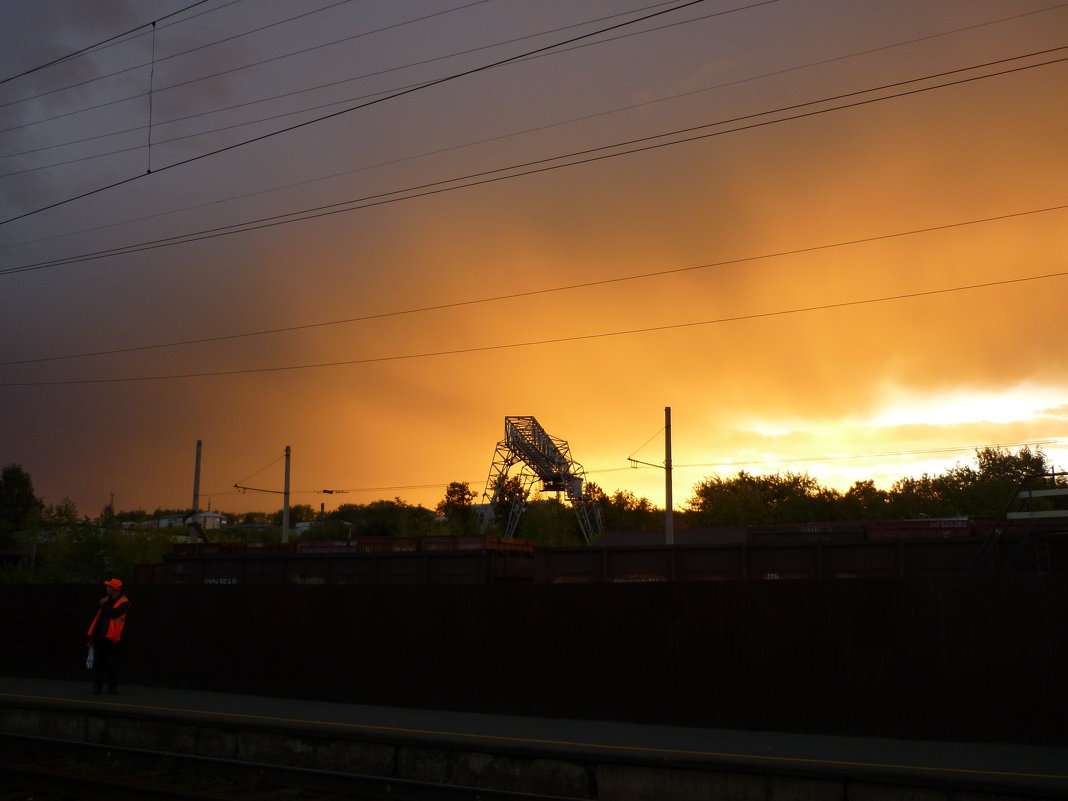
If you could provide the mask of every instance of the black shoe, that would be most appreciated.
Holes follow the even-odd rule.
[[[114,689],[110,690],[109,689],[109,694],[112,695],[118,695],[120,690]]]
[[[102,694],[102,690],[100,689],[94,689],[92,690],[93,694],[98,694],[96,695]]]

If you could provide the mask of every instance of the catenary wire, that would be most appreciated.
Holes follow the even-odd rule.
[[[110,73],[95,76],[80,82],[44,92],[34,95],[0,104],[0,108],[4,108],[9,106],[40,99],[49,95],[76,88],[83,86],[108,78],[114,77],[141,69],[147,66],[157,64],[229,41],[276,27],[304,17],[310,16],[350,2],[352,0],[340,0],[329,6],[307,12],[257,28],[212,42],[192,48],[188,50],[166,56],[126,68]],[[76,112],[70,113],[80,113],[112,105],[117,102],[122,102],[144,96],[147,92],[134,95],[115,101],[111,101],[93,106],[88,106]],[[16,127],[25,127],[55,120],[69,115],[68,113],[54,117],[44,118],[26,123]],[[244,67],[233,68],[218,74],[196,79],[186,83],[190,83],[202,80],[206,80],[219,75],[226,74],[255,65],[255,64]],[[174,88],[174,85],[162,87],[158,91],[163,91],[167,89]],[[487,0],[474,0],[473,5],[489,1]],[[146,27],[155,23],[148,23],[139,27]],[[11,128],[1,132],[15,129]],[[430,16],[437,16],[437,14],[429,15]],[[447,12],[437,12],[440,13],[449,13]],[[129,33],[120,35],[125,36]],[[320,47],[327,46],[322,44]],[[309,50],[314,49],[318,48],[309,48]],[[133,30],[139,30],[139,28]]]
[[[600,17],[574,24],[545,30],[532,34],[405,64],[324,84],[320,84],[248,102],[159,121],[162,126],[258,104],[271,102],[288,97],[412,68],[479,52],[613,19],[640,11],[671,4],[662,2],[631,11]],[[364,95],[259,118],[217,128],[213,128],[170,138],[156,140],[156,144],[166,144],[279,119],[308,113],[349,103],[362,101],[398,91],[407,90],[422,86],[424,81],[390,88]],[[651,28],[626,35],[630,36],[643,35],[672,27],[748,10],[780,1],[776,0],[761,0],[752,4],[719,11],[668,25]],[[6,129],[0,129],[0,133],[50,121],[142,97],[145,93],[140,93],[86,108]],[[0,158],[8,158],[81,143],[137,131],[141,128],[132,128],[63,143],[43,148],[5,155]],[[125,148],[29,169],[21,172],[29,172],[127,152],[138,148]],[[586,47],[599,46],[625,37],[613,37],[594,42],[584,42],[559,51],[563,53]],[[157,93],[233,72],[241,67],[227,71],[160,88]],[[537,53],[528,59],[542,58],[558,53]],[[362,36],[388,29],[384,28],[357,35]],[[22,173],[10,172],[1,177]],[[426,18],[419,18],[408,22],[415,22]],[[265,61],[249,66],[257,66]]]
[[[559,286],[401,310],[371,314],[338,320],[317,322],[255,331],[155,344],[1,362],[0,367],[81,358],[103,356],[200,344],[298,331],[484,304],[638,280],[656,278],[701,270],[731,266],[762,260],[798,255],[981,224],[994,222],[1068,209],[1068,203],[1057,206],[951,223],[930,227],[768,253],[719,261]]]
[[[263,467],[236,483],[243,483],[263,472],[285,458],[285,454],[284,453]]]
[[[453,150],[531,132],[544,130],[554,127],[630,109],[647,106],[683,97],[817,66],[825,65],[846,59],[929,40],[1010,21],[1023,17],[1064,8],[1068,3],[1062,3],[1057,5],[1025,12],[892,44],[796,66],[696,90],[692,90],[663,98],[591,114],[557,123],[446,149]],[[379,96],[391,92],[414,87],[421,84],[410,84],[354,98],[342,100],[259,118],[217,128],[213,128],[163,139],[155,139],[154,144],[161,145],[182,141],[234,129],[307,113]],[[389,72],[481,50],[566,29],[560,28],[533,35],[481,47],[382,71],[300,90],[246,103],[161,121],[160,126],[256,104],[273,101],[285,97],[357,80]],[[742,10],[746,10],[778,0],[765,0],[765,2],[713,13],[640,31],[633,32],[591,43],[584,43],[549,54],[539,54],[530,58],[537,58],[569,52],[576,49],[605,44],[625,38],[649,33]],[[143,148],[142,144],[66,160],[1,174],[0,177],[13,176],[82,162],[130,152]],[[41,148],[5,155],[0,158],[10,158],[65,147],[143,130],[142,126],[108,133]],[[291,186],[307,184],[319,180],[369,169],[365,167],[303,182]],[[435,151],[429,154],[422,154],[388,162],[390,164],[442,152]],[[252,194],[261,194],[289,187],[280,187]],[[590,24],[612,17],[605,17],[580,24]]]
[[[41,67],[33,68],[19,75],[0,81],[1,84],[63,62],[92,51],[101,52],[112,47],[134,41],[144,36],[150,35],[150,30],[134,35],[138,31],[156,24],[157,30],[167,28],[194,20],[200,17],[218,12],[230,6],[245,2],[245,0],[228,0],[214,7],[189,16],[177,21],[166,22],[164,21],[189,10],[192,6],[160,19],[148,22],[123,34],[117,35],[69,54]],[[195,5],[199,5],[209,0],[201,0]],[[97,76],[97,78],[106,77],[111,76]]]
[[[0,270],[0,276],[42,269],[194,242],[370,208],[402,201],[431,196],[458,189],[485,185],[511,179],[702,140],[857,107],[1065,62],[1067,57],[954,80],[932,86],[909,89],[892,94],[848,102],[838,105],[750,123],[717,131],[707,129],[830,102],[957,73],[1062,50],[1068,46],[1045,50],[997,61],[817,100],[627,141],[451,178],[318,207],[171,237]],[[664,142],[654,141],[687,134],[682,138]]]
[[[658,431],[651,436],[628,456],[628,460],[644,448],[662,433],[666,430],[666,427],[661,427]]]
[[[55,59],[46,63],[26,70],[20,73],[0,79],[0,85],[8,83],[19,78],[27,76],[33,73],[72,59],[78,56],[103,47],[152,25],[182,14],[194,8],[210,1],[211,0],[199,0],[190,5],[152,21],[140,25],[123,33],[117,34],[101,41]],[[2,104],[1,107],[9,104]]]
[[[668,0],[668,2],[660,2],[629,11],[592,19],[566,26],[545,30],[538,33],[506,40],[488,45],[448,54],[438,57],[407,63],[402,65],[328,83],[304,88],[295,91],[272,96],[247,103],[238,104],[161,121],[161,124],[168,124],[231,110],[249,105],[273,101],[296,94],[300,94],[334,86],[380,76],[392,72],[407,69],[453,58],[531,39],[628,15],[652,8],[656,8],[676,2],[676,0]],[[240,70],[262,65],[279,59],[301,54],[324,47],[378,33],[398,27],[467,8],[472,5],[488,2],[490,0],[478,0],[467,5],[417,18],[381,28],[368,31],[301,51],[297,51],[280,56],[193,79],[159,88],[156,94],[166,91],[206,80],[231,74]],[[0,133],[40,124],[98,109],[103,108],[143,97],[146,93],[142,92],[94,105],[22,124],[10,128],[0,129]],[[695,21],[738,11],[742,11],[780,1],[781,0],[762,0],[753,4],[715,13],[683,22]],[[381,94],[414,88],[423,84],[417,83],[393,88],[365,96],[338,101],[329,105],[339,105],[343,103],[358,101]],[[576,45],[561,52],[569,52],[574,49],[601,44],[601,42],[596,42]],[[325,105],[277,116],[290,116],[294,114],[325,108]],[[229,129],[222,128],[207,130],[194,135],[198,136]],[[254,124],[276,118],[277,117],[268,117],[245,123],[241,125]],[[88,83],[121,74],[117,72],[106,76],[97,76]],[[147,62],[122,71],[127,72],[147,66]],[[193,51],[186,51],[167,57],[162,61],[179,56]],[[41,96],[36,96],[12,102],[16,103],[36,99]],[[662,28],[653,28],[640,33],[656,31]],[[538,54],[529,58],[541,57],[548,54]],[[1,108],[12,103],[0,104]],[[606,39],[605,42],[613,41],[616,39]],[[65,144],[74,144],[81,140]],[[75,88],[72,86],[64,88]]]
[[[388,491],[430,489],[444,488],[456,482],[439,482],[424,484],[417,484],[394,486],[347,488],[335,489],[330,492],[335,493],[383,492]],[[292,489],[289,493],[300,495],[321,494],[323,490],[307,489]],[[465,484],[482,486],[487,483],[486,479],[460,482]],[[212,492],[211,495],[232,494],[238,493]],[[258,491],[274,493],[278,490],[256,490]]]
[[[617,18],[637,11],[669,5],[671,1],[658,3],[632,11],[601,17],[575,24],[542,31],[536,33],[438,57],[410,63],[327,84],[310,87],[246,103],[159,121],[157,127],[260,103],[270,102],[283,98],[381,75],[481,51]],[[172,137],[168,139],[158,138],[152,142],[156,145],[164,145],[248,126],[336,107],[349,103],[363,101],[400,91],[415,89],[424,86],[425,81],[391,88],[352,98],[334,101],[328,103],[224,126]],[[130,152],[141,149],[144,145],[137,145],[15,171],[1,173],[0,177],[10,177]],[[131,128],[26,151],[4,155],[0,158],[11,158],[73,145],[142,131],[145,126]],[[125,102],[145,96],[147,91],[93,106],[69,112],[45,119],[0,130],[3,133],[38,124]],[[762,0],[754,4],[718,12],[678,24],[741,11],[776,2],[781,0]],[[233,72],[243,67],[156,89],[156,95],[164,91]],[[468,5],[401,23],[408,24],[468,7]],[[398,26],[394,25],[359,34],[341,41],[377,33]],[[605,42],[591,42],[578,45],[565,52],[581,47],[599,45]],[[531,58],[555,55],[550,53],[541,53]],[[653,28],[639,33],[652,32],[660,28]],[[250,66],[267,63],[270,59]],[[489,0],[478,0],[479,4]]]
[[[717,84],[631,105],[606,110],[545,125],[513,132],[485,139],[404,157],[271,188],[224,198],[225,201],[246,199],[373,169],[498,141],[638,108],[642,108],[688,96],[738,85],[793,72],[951,35],[1065,7],[1068,2],[1053,6],[945,31],[925,36],[820,60],[723,83]],[[193,210],[221,202],[212,201],[183,208],[53,235],[11,244],[9,248],[54,240],[167,216],[182,211]],[[79,141],[113,136],[114,133]],[[137,132],[141,128],[127,130],[118,133]],[[163,143],[176,140],[162,140]]]
[[[655,100],[642,102],[579,117],[478,142],[455,146],[445,150],[452,150],[532,132],[545,130],[555,127],[636,108],[644,107],[688,96],[810,68],[934,39],[1018,19],[1027,16],[1064,8],[1068,3],[1061,4],[974,24],[891,44],[782,69],[716,85],[687,91]],[[263,99],[161,121],[157,127],[260,103],[269,102],[289,96],[358,80],[375,75],[441,60],[567,29],[560,28],[536,34],[444,56],[327,84],[307,88]],[[358,97],[345,99],[225,126],[167,138],[157,138],[153,144],[163,145],[278,119],[304,114],[378,96],[389,92],[410,88],[420,84],[409,84]],[[557,52],[564,53],[581,48],[601,45],[629,37],[642,35],[681,25],[756,7],[752,5],[717,12],[636,32],[629,33],[595,42],[579,44]],[[3,177],[23,174],[130,152],[141,149],[143,145],[130,146],[67,160],[0,174]],[[140,126],[35,149],[5,155],[0,158],[11,158],[65,147],[143,130],[144,126]],[[389,164],[435,154],[444,151],[435,151],[429,154],[421,154],[391,161]],[[362,171],[369,167],[334,174],[330,177]],[[612,17],[604,17],[581,24],[590,24]],[[326,178],[319,178],[294,184],[301,185]],[[533,56],[537,58],[558,53]],[[271,189],[256,194],[279,190]]]
[[[240,67],[234,68],[194,79],[158,88],[152,91],[144,91],[96,105],[90,106],[34,121],[3,129],[0,129],[0,134],[80,114],[85,112],[119,104],[147,96],[151,97],[159,95],[163,92],[236,72],[240,70],[305,53],[342,42],[375,34],[395,28],[466,9],[472,6],[484,3],[491,0],[475,0],[468,4],[426,15],[358,34],[331,42]],[[242,127],[281,117],[292,116],[329,107],[334,107],[353,101],[349,100],[343,100],[323,106],[293,112],[268,118],[200,132],[191,135],[154,140],[152,144],[160,145],[191,138],[195,138],[235,128]],[[117,150],[21,170],[0,174],[0,177],[8,177],[78,163],[82,161],[106,157],[142,149],[145,145],[141,145],[131,148],[121,148]],[[163,61],[193,52],[204,47],[212,46],[231,39],[257,32],[282,24],[350,2],[352,0],[342,0],[337,3],[327,7],[295,16],[227,39],[219,40],[206,45],[166,57],[158,60]],[[56,147],[66,147],[83,142],[95,139],[112,137],[144,130],[145,126],[140,126],[136,128],[112,132],[98,136],[57,145],[45,149],[52,149]],[[83,83],[65,87],[67,89],[93,82],[125,72],[133,71],[150,65],[155,68],[157,61],[153,60],[106,76],[98,76]],[[21,100],[6,104],[0,104],[0,108],[16,103],[34,99],[43,95]],[[368,97],[377,97],[397,90],[386,90],[373,94]],[[169,124],[178,120],[163,120],[158,122],[157,126]],[[402,87],[408,89],[419,88],[421,84]],[[10,158],[20,154],[9,154],[0,158]],[[215,113],[229,109],[219,109],[208,113]],[[765,2],[776,2],[779,0],[765,0]],[[396,69],[405,69],[406,65]]]
[[[969,451],[985,447],[1016,447],[1028,445],[1040,446],[1045,445],[1058,444],[1063,440],[1057,439],[1042,439],[1023,442],[997,443],[996,445],[951,447],[878,452],[858,454],[839,454],[816,456],[777,458],[772,457],[733,461],[684,464],[673,463],[673,469],[692,469],[710,467],[733,467],[769,464],[811,463],[871,458],[883,458],[899,456],[910,456]]]
[[[445,149],[452,150],[555,127],[636,108],[644,107],[688,96],[810,68],[917,43],[1018,19],[1027,16],[1064,8],[1068,3],[1061,4],[961,27],[942,32],[817,61],[711,86],[679,93],[654,100],[629,105],[493,138]],[[375,75],[441,60],[557,31],[565,29],[562,28],[469,50],[348,79],[301,89],[271,97],[161,121],[160,126],[276,100],[286,97],[354,81]],[[218,128],[214,128],[164,139],[156,139],[155,144],[167,144],[232,129],[319,110],[380,95],[392,91],[409,88],[419,84],[410,84],[381,91],[370,94],[256,119]],[[740,10],[747,10],[756,6],[744,6],[647,29],[643,31],[633,32],[591,43],[585,43],[558,51],[563,54],[581,48],[602,45],[625,38],[642,35],[689,23],[703,20]],[[64,147],[142,130],[143,126],[108,133],[35,149],[5,155],[0,158],[10,158]],[[136,146],[106,152],[4,174],[0,177],[51,168],[133,151],[141,146]],[[389,164],[435,154],[445,151],[434,151],[429,154],[421,154],[388,162]],[[367,167],[335,174],[329,177],[363,171]],[[531,58],[538,58],[554,54],[540,54]],[[590,24],[601,20],[592,20],[582,24]],[[312,181],[305,181],[295,185],[306,184]],[[325,180],[321,178],[312,180]]]
[[[988,63],[871,88],[692,127],[507,166],[368,196],[301,211],[291,212],[222,227],[198,234],[176,236],[149,244],[175,244],[252,230],[397,202],[549,171],[711,138],[870,104],[1065,62],[1067,57],[1047,61],[869,99],[861,100],[829,108],[754,123],[724,130],[690,136],[672,141],[656,143],[656,140],[829,102],[988,66],[997,62]],[[1001,60],[1011,61],[1067,49],[1067,45]],[[90,256],[113,255],[139,251],[139,246],[130,246],[138,250],[118,248]],[[604,154],[604,151],[630,147],[620,152]],[[579,159],[558,164],[551,163],[566,159]],[[65,262],[58,260],[50,266]]]
[[[840,309],[969,291],[1067,277],[1068,271],[1052,273],[923,291],[743,315],[590,334],[475,347],[328,362],[165,375],[131,376],[114,378],[70,379],[44,381],[0,382],[1,387],[25,387],[127,383],[258,374],[326,368],[469,354],[601,339],[666,331]]]
[[[210,157],[330,119],[357,111],[379,103],[391,100],[428,88],[502,66],[529,56],[614,30],[705,2],[707,0],[687,0],[680,5],[565,40],[429,81],[424,84],[303,122],[160,167],[153,174],[176,168]],[[145,175],[135,175],[18,215],[1,221],[0,225],[40,213],[143,178]]]
[[[797,463],[816,463],[833,460],[847,460],[873,458],[884,458],[972,451],[990,448],[1056,445],[1065,441],[1061,438],[1044,439],[988,444],[866,453],[795,457],[780,459],[745,460],[686,464],[673,464],[673,469],[695,469],[709,467],[725,467],[730,468],[774,464]],[[333,493],[363,493],[446,488],[457,481],[443,481],[430,483],[386,486],[352,487],[336,489]],[[631,471],[635,469],[654,469],[643,467],[622,466],[615,467],[584,469],[586,475]],[[323,490],[293,489],[290,494],[301,495],[320,494]],[[228,489],[206,493],[212,496],[237,495]],[[483,486],[487,483],[486,479],[459,482],[473,486]]]

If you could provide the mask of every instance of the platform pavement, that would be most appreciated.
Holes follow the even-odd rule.
[[[626,764],[722,771],[759,772],[936,787],[966,786],[994,793],[1036,795],[1045,798],[1068,798],[1068,747],[1002,743],[919,741],[736,730],[708,729],[607,721],[539,718],[437,710],[425,710],[264,697],[132,685],[117,696],[92,694],[88,683],[0,676],[0,707],[29,705],[87,710],[204,723],[208,722],[369,739],[477,749],[595,761],[610,760]]]

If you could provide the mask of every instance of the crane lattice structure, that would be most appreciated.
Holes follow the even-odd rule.
[[[506,537],[513,537],[526,506],[526,501],[535,484],[540,481],[544,490],[564,494],[576,512],[582,534],[587,543],[591,543],[603,532],[604,526],[599,507],[585,491],[585,476],[582,466],[571,458],[568,442],[549,435],[533,416],[505,416],[505,437],[497,444],[483,499],[484,506],[483,527],[493,520],[509,487],[506,482],[512,466],[521,465],[517,474],[518,486],[512,485],[517,490],[509,509],[507,521],[503,527]]]

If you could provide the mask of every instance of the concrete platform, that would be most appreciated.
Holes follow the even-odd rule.
[[[836,800],[910,798],[938,801],[1025,798],[1068,798],[1068,748],[1005,744],[913,741],[688,728],[602,721],[535,718],[343,704],[138,686],[124,687],[120,696],[92,695],[89,684],[0,676],[0,730],[55,735],[75,739],[336,769],[340,765],[358,772],[547,793],[565,797],[627,801],[711,798]]]

